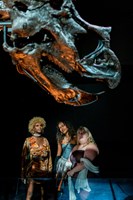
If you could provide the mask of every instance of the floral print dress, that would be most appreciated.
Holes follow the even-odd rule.
[[[52,170],[52,160],[50,146],[48,140],[45,138],[43,138],[43,145],[40,146],[38,145],[34,136],[26,138],[26,139],[23,146],[22,155],[22,168],[21,173],[22,171],[21,177],[26,178],[40,178],[47,177],[48,175]]]

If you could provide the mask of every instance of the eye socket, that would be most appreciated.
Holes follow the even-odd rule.
[[[14,6],[20,11],[26,12],[28,8],[26,5],[21,2],[16,2],[15,1]]]

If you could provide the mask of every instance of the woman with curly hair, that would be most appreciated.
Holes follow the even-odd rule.
[[[76,130],[75,132],[74,128],[70,122],[66,121],[59,121],[57,124],[57,132],[56,136],[57,142],[57,153],[54,164],[54,170],[56,174],[57,183],[57,187],[58,191],[63,191],[64,186],[65,182],[65,178],[64,180],[63,178],[69,168],[68,162],[67,161],[73,148],[76,144],[77,139],[76,138]],[[61,186],[60,185],[59,187],[60,183],[62,183]]]
[[[29,122],[28,126],[28,130],[32,135],[31,137],[27,137],[23,145],[22,154],[22,161],[21,176],[23,180],[27,180],[28,187],[27,190],[26,200],[31,200],[33,195],[34,185],[37,184],[41,184],[41,198],[42,200],[44,196],[44,190],[42,183],[43,178],[46,178],[52,171],[52,162],[51,151],[49,143],[47,139],[43,136],[44,130],[46,126],[46,121],[41,117],[33,117]]]

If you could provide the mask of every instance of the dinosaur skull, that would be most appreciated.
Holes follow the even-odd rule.
[[[53,96],[57,102],[76,106],[87,105],[97,100],[99,94],[94,93],[90,93],[80,89],[67,81],[63,73],[71,74],[74,71],[82,77],[92,78],[99,81],[100,80],[106,83],[110,89],[114,89],[119,84],[121,76],[121,69],[119,61],[114,52],[110,48],[110,37],[111,27],[103,27],[91,24],[82,19],[71,0],[64,0],[64,1],[52,4],[50,0],[5,0],[1,1],[0,14],[2,20],[9,21],[11,22],[11,28],[9,36],[3,41],[3,47],[5,51],[9,52],[13,62],[19,73],[23,74],[31,78],[41,86],[45,90]],[[75,42],[77,37],[82,34],[86,35],[89,31],[93,31],[98,37],[97,47],[93,51],[82,57],[80,55]]]

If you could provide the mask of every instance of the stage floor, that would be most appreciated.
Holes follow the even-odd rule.
[[[111,179],[113,178],[105,179],[101,179],[97,178],[99,179],[90,179],[89,182],[91,190],[89,200],[133,200],[133,179],[125,179],[127,178],[119,179]],[[12,179],[6,178],[7,179],[1,178],[0,183],[1,184],[0,191],[0,200],[25,200],[26,192],[26,187],[19,178]],[[55,200],[57,199],[55,189],[55,181],[53,180],[47,180],[46,185],[47,190],[46,188],[47,193],[44,199],[47,200]],[[39,186],[36,186],[34,194],[34,200],[41,200],[39,194]]]

